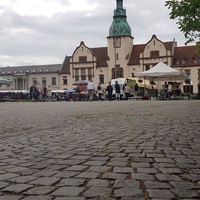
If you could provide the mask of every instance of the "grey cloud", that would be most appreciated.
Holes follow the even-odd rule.
[[[95,47],[106,46],[106,38],[109,33],[109,28],[113,19],[113,12],[115,8],[116,2],[115,0],[108,0],[105,2],[96,1],[98,6],[93,12],[92,10],[77,12],[71,11],[64,13],[56,13],[53,17],[37,16],[22,16],[12,11],[7,10],[0,14],[1,19],[0,24],[0,55],[20,56],[20,55],[37,57],[54,57],[62,62],[66,54],[67,55],[72,55],[74,50],[83,40],[88,47]],[[177,41],[183,43],[184,38],[182,38],[177,26],[174,21],[170,20],[168,14],[169,11],[164,6],[164,0],[152,0],[147,2],[146,0],[128,0],[123,2],[127,12],[127,20],[132,29],[132,35],[134,38],[134,44],[143,43],[148,42],[153,34],[157,35],[160,40],[167,41],[171,40],[175,37]],[[65,0],[57,0],[67,6],[69,2]],[[95,3],[95,0],[88,0],[89,3]]]

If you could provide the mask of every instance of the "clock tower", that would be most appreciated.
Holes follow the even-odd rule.
[[[123,70],[123,68],[127,66],[133,46],[133,38],[131,35],[131,29],[127,21],[126,9],[123,8],[123,0],[116,0],[116,9],[114,10],[113,21],[109,29],[109,36],[107,37],[108,55],[110,59],[108,63],[108,66],[112,68],[112,71],[114,70],[115,71],[115,75],[113,75],[113,71],[111,76],[113,77],[111,78],[116,77],[116,66],[122,68],[119,70]],[[123,76],[124,77],[128,77],[128,74],[124,74],[122,75],[117,75],[118,78],[119,77]],[[115,69],[113,69],[114,66]]]

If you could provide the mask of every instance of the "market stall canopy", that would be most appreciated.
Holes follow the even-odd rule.
[[[12,81],[4,78],[0,77],[0,84],[5,85],[11,85],[12,83]]]
[[[182,74],[183,73],[179,70],[174,69],[167,65],[162,62],[159,62],[159,63],[149,70],[142,72],[135,72],[134,75],[140,77],[153,77],[170,76],[177,76]]]

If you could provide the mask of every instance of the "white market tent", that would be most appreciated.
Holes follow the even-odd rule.
[[[159,62],[159,63],[149,70],[142,72],[135,72],[134,75],[140,77],[160,77],[164,76],[162,77],[169,76],[173,77],[175,76],[179,76],[183,73],[179,70],[174,69],[167,65],[162,62]]]

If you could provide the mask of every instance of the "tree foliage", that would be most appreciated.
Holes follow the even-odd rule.
[[[164,3],[166,3],[165,6],[166,6],[171,10],[170,14],[170,18],[172,19],[176,19],[178,20],[177,23],[179,25],[179,29],[183,32],[185,37],[187,40],[185,44],[187,45],[188,43],[195,42],[197,43],[199,51],[200,51],[200,0],[169,0]]]

